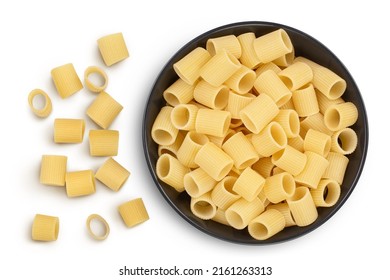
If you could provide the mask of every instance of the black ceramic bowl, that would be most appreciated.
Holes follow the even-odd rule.
[[[294,28],[279,24],[267,22],[240,22],[219,27],[203,34],[192,40],[178,51],[165,65],[154,84],[147,102],[144,115],[142,132],[144,152],[149,169],[158,189],[166,200],[181,217],[198,229],[210,235],[223,240],[244,244],[270,244],[290,240],[304,235],[319,227],[337,212],[349,197],[356,185],[363,169],[368,146],[368,125],[366,113],[363,101],[357,85],[343,63],[324,45],[312,37]],[[351,101],[357,106],[359,113],[358,120],[352,128],[358,133],[358,145],[356,151],[349,156],[350,160],[341,190],[341,196],[336,205],[330,208],[318,208],[319,218],[312,224],[305,227],[289,227],[267,240],[259,241],[252,238],[246,229],[239,230],[211,221],[204,221],[193,215],[190,209],[190,197],[184,192],[179,194],[171,187],[159,180],[156,175],[157,145],[151,138],[151,129],[154,121],[160,109],[165,103],[162,92],[178,78],[173,69],[172,65],[198,46],[205,47],[206,41],[210,38],[233,34],[237,36],[247,32],[254,32],[257,37],[275,30],[282,27],[289,35],[294,46],[296,56],[304,56],[332,70],[347,81],[347,89],[343,96],[346,101]]]

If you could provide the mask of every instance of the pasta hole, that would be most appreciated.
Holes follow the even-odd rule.
[[[327,205],[332,206],[338,201],[340,194],[340,187],[338,183],[333,181],[330,181],[324,189],[323,194],[323,199],[324,201]]]
[[[304,198],[307,193],[308,189],[305,187],[298,187],[300,188],[296,188],[294,195],[289,199],[292,201],[298,201]]]
[[[293,48],[291,41],[287,33],[283,30],[281,30],[281,38],[283,41],[283,42],[289,53],[292,52]]]
[[[295,191],[295,182],[293,177],[292,176],[284,175],[282,181],[283,188],[285,192],[289,197],[293,195]]]
[[[263,240],[261,239],[265,239],[268,237],[269,233],[268,229],[264,224],[260,223],[252,223],[250,227],[251,234],[257,238],[258,239]]]
[[[208,40],[206,44],[206,48],[207,50],[212,56],[216,54],[216,51],[214,43],[212,40]]]
[[[276,125],[272,125],[270,129],[271,136],[279,147],[285,147],[287,143],[287,138],[281,126],[274,124]]]
[[[324,117],[324,121],[327,126],[329,129],[334,131],[337,130],[338,127],[341,119],[339,111],[335,108],[329,108],[325,113]]]
[[[228,101],[228,97],[229,91],[227,87],[223,86],[219,91],[215,98],[214,103],[215,108],[218,109],[222,109],[226,107]]]
[[[208,142],[209,142],[209,139],[203,134],[198,133],[194,132],[190,132],[189,136],[192,141],[197,144],[202,146]]]
[[[231,176],[227,177],[226,178],[223,182],[223,186],[227,192],[232,193],[232,194],[236,195],[238,194],[234,191],[233,190],[234,183],[236,182],[236,178]]]
[[[284,155],[285,149],[283,149],[273,154],[271,160],[272,158],[272,161],[275,165],[275,161],[276,162]]]
[[[256,127],[254,123],[246,114],[242,114],[241,117],[242,120],[245,125],[250,131],[254,132],[258,131],[256,129]]]
[[[330,88],[329,95],[330,98],[335,99],[339,98],[344,92],[346,88],[346,84],[345,81],[341,80],[339,81],[338,81]]]
[[[107,230],[105,226],[102,222],[95,218],[96,219],[91,219],[89,225],[91,231],[94,235],[98,237],[102,237],[105,235],[106,235]]]
[[[158,176],[158,177],[163,178],[165,178],[169,175],[170,171],[170,160],[169,158],[170,156],[166,154],[163,154],[159,159],[157,162],[156,168]]]
[[[195,181],[192,176],[185,176],[184,179],[184,186],[189,195],[195,197],[199,195],[199,187]]]
[[[172,143],[172,137],[170,133],[164,130],[158,129],[157,128],[154,132],[155,139],[159,139],[159,141],[161,144],[165,144],[168,145]]]
[[[41,94],[38,94],[34,96],[33,101],[33,108],[35,108],[37,110],[41,110],[45,108],[46,104],[46,100],[45,96]]]
[[[280,78],[284,84],[285,84],[287,88],[291,90],[293,86],[292,80],[289,78],[285,76],[280,76]]]
[[[345,154],[349,154],[353,152],[356,148],[357,144],[357,136],[355,132],[352,129],[348,128],[340,132],[339,136],[337,139],[337,141],[339,145]]]
[[[326,201],[328,196],[328,187],[326,186],[323,191],[323,197],[324,201]]]
[[[195,203],[193,207],[194,207],[195,212],[199,214],[198,215],[206,219],[209,219],[213,217],[216,211],[215,206],[211,205],[209,202],[205,201],[199,201]]]
[[[300,128],[300,124],[298,115],[293,113],[290,113],[289,116],[289,124],[290,132],[292,136],[297,136],[299,134]]]
[[[252,72],[248,72],[242,77],[239,83],[238,87],[241,93],[245,93],[249,92],[249,91],[253,86],[254,82],[256,78],[256,74]]]
[[[172,110],[174,110],[172,114],[172,120],[175,126],[179,127],[177,128],[182,128],[186,126],[188,124],[190,116],[190,113],[188,109],[184,107],[180,106],[178,107],[176,107]]]
[[[170,105],[175,106],[179,105],[180,103],[179,99],[173,94],[169,92],[165,91],[163,95],[165,100],[170,104]]]
[[[106,83],[106,79],[99,73],[97,72],[93,72],[89,74],[87,78],[90,82],[91,83],[97,87],[103,87]]]

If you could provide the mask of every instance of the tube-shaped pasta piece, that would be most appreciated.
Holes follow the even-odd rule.
[[[278,167],[288,172],[294,176],[298,175],[304,168],[306,164],[307,158],[305,154],[288,145],[285,148],[273,154],[271,159],[273,164],[274,164]]]
[[[246,94],[242,95],[238,94],[233,91],[229,91],[228,101],[225,110],[230,112],[231,114],[232,119],[241,119],[240,115],[240,111],[252,101],[255,97],[254,95],[250,94]]]
[[[248,201],[252,201],[258,196],[260,192],[263,188],[265,180],[263,177],[251,168],[247,167],[242,172],[237,179],[233,186],[233,191],[235,192]]]
[[[231,115],[230,112],[226,111],[207,109],[199,109],[197,113],[195,124],[195,128],[196,132],[205,134],[218,137],[223,137],[226,133],[228,131],[231,119]]]
[[[265,178],[266,178],[272,175],[272,171],[275,166],[272,162],[271,157],[262,157],[264,158],[260,158],[257,162],[253,164],[251,168],[253,169]]]
[[[174,143],[170,145],[159,145],[158,148],[158,156],[160,156],[165,153],[168,153],[175,157],[176,157],[178,149],[179,149],[183,141],[186,134],[181,131],[179,131],[179,132]]]
[[[40,183],[47,185],[58,186],[65,186],[65,176],[67,168],[67,157],[58,155],[43,155],[41,160],[40,177]]]
[[[36,241],[53,241],[57,240],[59,232],[59,219],[58,217],[39,214],[36,214],[33,221],[32,228],[32,239]]]
[[[115,130],[89,130],[89,148],[91,156],[115,156],[118,154],[119,136],[119,131]]]
[[[225,211],[219,208],[218,207],[215,215],[212,219],[212,220],[221,224],[229,226],[229,224],[227,220],[225,215]]]
[[[193,85],[199,79],[201,72],[202,67],[210,60],[211,56],[209,52],[203,48],[198,47],[192,51],[185,56],[177,62],[173,64],[174,70],[179,77],[189,85]]]
[[[270,70],[274,71],[277,74],[283,70],[273,62],[267,62],[269,63],[261,64],[255,71],[257,77],[261,75],[264,72]]]
[[[200,76],[206,81],[210,84],[217,87],[221,85],[235,73],[239,69],[241,65],[237,58],[229,52],[223,49],[215,55],[201,68],[200,72]]]
[[[300,131],[300,136],[304,139],[307,132],[310,128],[319,131],[328,135],[332,135],[333,133],[332,131],[327,128],[324,122],[324,117],[321,113],[317,113],[317,114],[312,115],[305,118],[299,123],[301,124]]]
[[[295,58],[295,52],[294,47],[293,47],[291,52],[288,53],[280,57],[279,57],[272,61],[274,63],[278,66],[285,67],[287,67],[294,63],[293,62]]]
[[[208,192],[196,198],[191,197],[190,208],[191,210],[194,215],[199,218],[203,220],[209,220],[213,218],[216,214],[217,208],[213,201],[212,201],[210,192]]]
[[[322,156],[316,153],[310,151],[306,151],[305,153],[307,157],[307,161],[303,171],[299,174],[295,176],[295,180],[297,184],[303,185],[313,189],[317,188],[319,182],[321,178],[329,164],[328,160]]]
[[[112,123],[118,115],[122,110],[123,106],[107,93],[102,90],[96,98],[88,108],[86,114],[98,125],[103,129],[107,129]]]
[[[224,36],[213,38],[208,39],[206,43],[206,48],[209,53],[213,56],[219,52],[220,51],[224,49],[231,53],[233,55],[238,59],[241,57],[241,52],[242,54],[240,43],[238,39],[235,35],[228,35]]]
[[[195,86],[196,85],[190,85],[181,79],[178,79],[163,92],[163,96],[165,100],[169,104],[172,106],[176,106],[179,104],[185,104],[190,102],[193,98],[193,93]]]
[[[348,127],[352,125],[357,121],[358,117],[358,111],[355,105],[351,102],[346,102],[344,103],[336,104],[331,106],[325,111],[324,118],[324,122],[327,128],[332,131],[338,131],[344,128]]]
[[[328,135],[318,131],[311,129],[309,129],[306,134],[304,141],[304,150],[307,151],[311,151],[316,153],[326,158],[330,150],[331,146],[331,137]]]
[[[80,171],[68,172],[67,171],[65,179],[66,183],[66,188],[67,196],[70,197],[75,197],[89,195],[95,193],[95,181],[94,174],[92,170],[84,170]]]
[[[261,94],[262,93],[269,95],[276,104],[279,107],[283,105],[291,98],[292,94],[291,92],[275,72],[271,70],[267,70],[258,76],[254,83],[254,87],[257,92]]]
[[[106,160],[103,164],[97,171],[95,175],[96,180],[97,179],[109,188],[114,191],[118,191],[123,185],[126,181],[130,175],[130,172],[111,157],[110,158]]]
[[[255,69],[260,63],[260,62],[259,58],[258,58],[253,46],[253,43],[256,38],[255,34],[252,32],[248,32],[238,36],[237,38],[240,43],[242,52],[241,54],[240,61],[241,63],[251,69]]]
[[[84,82],[86,86],[90,91],[94,92],[99,93],[105,90],[107,86],[108,82],[108,77],[104,70],[99,67],[95,66],[90,66],[85,70],[84,75]],[[102,84],[95,84],[92,80],[91,82],[90,76],[95,74],[102,80]]]
[[[250,202],[249,202],[243,198],[241,198],[235,202],[225,211],[225,215],[228,222],[233,228],[241,230],[248,226],[249,222],[259,215],[264,211],[264,206],[260,199],[256,198]]]
[[[295,110],[287,109],[281,109],[278,114],[273,120],[274,121],[279,123],[282,127],[288,139],[289,138],[293,138],[298,136],[299,134],[300,128],[300,124],[299,117],[296,111]]]
[[[271,122],[273,118],[275,118],[279,112],[279,108],[278,107],[271,97],[266,94],[261,94],[255,98],[246,106],[239,113],[242,120],[246,128],[247,128],[253,133],[257,134]]]
[[[169,106],[164,106],[160,111],[154,121],[151,131],[151,135],[153,139],[157,144],[162,145],[168,145],[173,144],[176,138],[178,133],[178,129],[172,124],[171,117],[171,113],[173,108]]]
[[[344,128],[334,133],[331,138],[331,151],[343,154],[343,155],[347,155],[352,153],[356,150],[357,144],[357,135],[355,131],[353,129],[349,128]]]
[[[277,166],[275,166],[272,171],[272,176],[275,175],[285,172],[287,172],[281,168]]]
[[[209,140],[206,135],[197,133],[195,131],[191,131],[186,134],[186,135],[182,144],[179,149],[177,153],[177,158],[180,162],[182,164],[187,167],[194,168],[198,167],[198,166],[194,161],[196,155],[203,145],[210,141]]]
[[[158,159],[156,165],[156,173],[158,178],[179,192],[184,192],[184,176],[191,170],[183,165],[174,157],[169,154],[162,154]]]
[[[252,144],[248,139],[242,132],[238,132],[231,137],[222,145],[222,149],[233,159],[235,167],[238,169],[244,169],[251,165],[257,161],[258,161],[259,157],[255,149]]]
[[[279,29],[259,37],[254,40],[254,48],[257,55],[261,62],[264,63],[270,62],[286,54],[291,52],[293,50],[293,46],[289,37],[286,31],[282,29]]]
[[[176,106],[175,106],[171,112],[171,121],[174,126],[179,130],[187,130],[187,131],[196,129],[195,128],[195,126],[196,116],[199,108],[195,105],[191,104],[180,104]]]
[[[260,214],[260,215],[249,222],[248,227],[248,231],[250,235],[254,238],[258,240],[264,240],[268,239],[281,231],[285,228],[286,224],[285,219],[283,214],[277,210],[273,209],[269,209]]]
[[[281,110],[284,109],[290,109],[296,111],[294,105],[293,100],[292,102],[292,98],[290,98],[289,101],[288,101],[283,105],[279,107]]]
[[[195,198],[200,196],[210,191],[214,188],[217,183],[217,181],[210,177],[203,169],[199,168],[197,168],[185,174],[184,179],[184,187],[186,191],[190,196]]]
[[[238,128],[242,126],[243,124],[241,120],[239,119],[234,119],[232,118],[230,123],[229,128],[235,130],[233,129]]]
[[[333,152],[329,152],[327,159],[329,162],[328,168],[325,171],[322,177],[322,178],[335,180],[340,186],[343,182],[344,177],[349,161],[348,157],[347,157],[342,154]]]
[[[132,200],[131,200],[119,205],[118,210],[123,220],[127,227],[132,227],[136,225],[140,224],[148,220],[149,220],[149,216],[142,198],[137,198]]]
[[[54,142],[57,143],[80,143],[83,141],[85,126],[85,121],[82,119],[55,119],[54,122]]]
[[[285,148],[287,144],[287,137],[282,127],[279,123],[273,121],[269,124],[258,134],[252,135],[252,143],[259,155],[264,157],[268,157],[280,150]]]
[[[247,67],[243,65],[241,65],[241,66],[230,78],[226,80],[225,84],[231,89],[238,93],[239,94],[245,94],[249,92],[252,88],[254,84],[256,77],[256,75],[254,71]]]
[[[295,193],[296,185],[293,176],[287,172],[283,172],[278,174],[271,176],[265,179],[264,187],[264,191],[267,198],[270,202],[274,203],[279,203],[289,198]]]
[[[316,206],[319,207],[331,207],[335,205],[339,199],[341,191],[341,189],[339,183],[334,180],[326,179],[320,181],[318,186],[317,189],[314,189],[310,190],[311,195]]]
[[[86,222],[87,230],[89,234],[93,239],[98,240],[105,240],[108,236],[110,232],[110,228],[108,223],[107,222],[104,218],[97,214],[92,214],[90,215],[89,215]],[[100,234],[96,234],[92,228],[91,224],[92,224],[94,220],[100,223],[103,227],[103,232]]]
[[[81,81],[78,76],[73,65],[74,64],[69,63],[64,65],[57,67],[51,70],[51,76],[58,93],[62,99],[67,98],[79,91],[83,88]]]
[[[224,142],[227,140],[236,133],[235,130],[229,128],[226,132],[222,137],[213,136],[211,135],[207,135],[208,139],[209,137],[210,142],[212,142],[216,145],[221,148]]]
[[[258,196],[258,197],[263,204],[265,208],[266,207],[269,205],[271,205],[269,200],[267,198],[265,194],[264,188],[263,187]]]
[[[97,41],[98,45],[101,55],[106,66],[110,66],[123,60],[129,57],[129,53],[122,33],[113,33],[115,34],[110,34],[100,38]]]
[[[306,226],[311,224],[317,219],[318,215],[317,209],[314,202],[312,197],[308,188],[304,187],[297,187],[295,192],[293,196],[287,200],[290,209],[295,222],[297,226]]]
[[[288,145],[292,147],[301,152],[304,152],[304,141],[300,135],[296,136],[298,137],[290,138],[288,138]]]
[[[293,91],[292,98],[293,103],[295,108],[297,112],[300,117],[305,117],[313,115],[318,113],[319,111],[318,103],[316,95],[314,88],[312,84],[308,84],[308,85],[304,87],[297,90]]]
[[[332,100],[327,97],[319,91],[315,89],[317,98],[320,113],[323,114],[324,114],[327,109],[328,108],[333,105],[343,103],[345,102],[341,97],[336,99]]]
[[[313,77],[313,73],[310,67],[306,64],[302,62],[296,62],[279,72],[278,75],[280,78],[282,80],[289,90],[294,91],[298,89],[311,82]]]
[[[225,210],[229,207],[236,201],[240,198],[240,195],[233,191],[233,186],[237,179],[237,177],[231,176],[225,176],[221,181],[216,184],[211,193],[211,197],[213,201],[218,208],[219,209]]]
[[[28,100],[29,106],[33,113],[37,116],[41,118],[45,118],[49,116],[52,111],[52,103],[50,97],[48,96],[46,92],[40,89],[34,89],[29,93]],[[44,98],[43,102],[43,106],[36,106],[34,101],[37,97],[41,96]]]
[[[224,151],[211,142],[209,142],[202,146],[202,147],[198,152],[195,158],[194,162],[200,166],[203,170],[215,180],[219,181],[228,174],[232,167],[234,162],[231,157],[227,155]]]
[[[225,108],[227,104],[228,100],[229,89],[226,85],[214,86],[203,80],[201,80],[196,84],[193,94],[194,98],[197,102],[210,108],[220,110]]]
[[[296,224],[292,216],[291,211],[287,203],[283,202],[285,203],[271,204],[266,207],[266,210],[274,209],[279,211],[279,212],[283,214],[285,221],[285,227],[288,227],[296,225]]]

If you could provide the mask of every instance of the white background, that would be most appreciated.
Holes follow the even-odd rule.
[[[1,1],[0,9],[1,152],[2,156],[0,196],[0,279],[141,279],[142,277],[119,276],[117,271],[124,266],[149,268],[158,267],[202,268],[210,269],[214,266],[273,266],[273,275],[263,279],[321,279],[365,277],[382,280],[388,274],[386,258],[389,250],[388,209],[389,189],[388,170],[390,154],[388,147],[389,104],[388,67],[390,63],[389,48],[386,40],[390,23],[387,9],[376,1],[357,2],[331,1],[320,2],[306,1],[172,1],[56,1]],[[228,243],[209,236],[195,229],[176,214],[159,193],[148,172],[142,151],[141,126],[144,107],[152,85],[163,65],[185,43],[206,31],[229,23],[254,20],[278,22],[297,28],[313,36],[326,45],[341,59],[357,82],[365,102],[370,126],[370,146],[364,171],[356,188],[341,210],[320,228],[302,238],[272,246],[247,246]],[[66,100],[60,99],[51,81],[50,69],[69,62],[73,63],[81,79],[86,66],[95,65],[103,67],[109,76],[108,92],[123,105],[124,109],[111,127],[120,131],[119,162],[131,171],[131,177],[117,194],[97,182],[97,192],[92,196],[68,199],[63,188],[43,186],[38,181],[41,154],[61,154],[68,155],[68,170],[97,169],[104,159],[89,157],[87,136],[79,145],[55,145],[52,140],[53,119],[60,117],[86,118],[87,130],[96,127],[85,115],[85,109],[96,96],[84,89]],[[123,32],[131,57],[109,68],[104,65],[98,51],[96,40],[102,36],[117,32]],[[36,213],[58,216],[60,220],[60,232],[57,242],[43,243],[32,241],[30,236],[32,219]],[[150,215],[150,221],[131,229],[125,227],[117,211],[117,205],[137,197],[142,197]],[[41,88],[48,92],[55,108],[48,119],[37,119],[28,108],[27,95],[34,88]],[[111,233],[107,240],[100,242],[93,241],[86,232],[85,221],[90,213],[97,213],[105,217],[111,227]],[[203,279],[222,278],[210,275],[196,278]],[[165,279],[185,279],[184,275]],[[142,279],[161,279],[161,277],[146,277]],[[241,276],[233,278],[251,279],[255,278]]]

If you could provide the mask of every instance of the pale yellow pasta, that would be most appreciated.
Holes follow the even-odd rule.
[[[223,109],[226,107],[228,100],[229,89],[226,85],[214,86],[203,80],[201,80],[196,85],[193,93],[195,101],[210,108],[215,109]]]
[[[295,51],[293,47],[292,50],[292,51],[272,61],[274,63],[278,66],[285,67],[286,67],[290,66],[293,62],[295,58]]]
[[[168,145],[173,144],[176,138],[178,133],[178,129],[172,124],[171,117],[171,113],[173,108],[169,106],[164,106],[159,113],[154,121],[151,131],[152,138],[157,144],[162,145]]]
[[[172,124],[178,129],[181,130],[185,130],[187,131],[196,129],[195,128],[195,126],[196,116],[199,108],[195,105],[191,104],[180,104],[176,106],[175,106],[171,112],[171,120]]]
[[[341,97],[333,100],[330,99],[320,92],[321,91],[316,90],[316,94],[319,108],[321,114],[324,114],[328,107],[329,107],[333,105],[343,103],[345,102]]]
[[[138,198],[131,200],[119,205],[118,210],[122,219],[127,227],[132,227],[142,223],[148,220],[149,220],[149,216],[142,198]]]
[[[249,202],[242,197],[235,202],[225,211],[225,215],[228,222],[233,228],[241,230],[248,226],[249,222],[259,215],[264,211],[264,206],[260,199],[256,198],[250,202]]]
[[[230,78],[225,81],[225,84],[231,89],[239,94],[245,94],[249,92],[252,88],[254,84],[256,77],[256,75],[254,71],[247,67],[243,65],[241,65],[241,66]]]
[[[225,176],[221,181],[217,183],[211,192],[211,196],[212,200],[218,208],[219,209],[225,210],[229,207],[236,201],[240,198],[240,195],[233,191],[233,186],[237,179],[237,177],[231,176]]]
[[[236,131],[232,129],[229,128],[226,132],[222,137],[213,136],[211,135],[207,135],[208,139],[209,137],[210,142],[212,142],[219,147],[222,147],[223,143],[233,135],[237,132]]]
[[[259,194],[263,188],[265,180],[263,177],[251,168],[247,167],[242,172],[237,179],[233,186],[232,190],[243,198],[248,201],[252,201],[256,198],[257,198]]]
[[[297,187],[295,192],[293,196],[287,200],[287,202],[295,222],[297,226],[306,226],[311,224],[317,219],[318,215],[317,209],[312,197],[308,188],[304,187]]]
[[[179,131],[174,143],[170,145],[159,145],[158,148],[158,156],[160,156],[165,153],[168,153],[176,157],[177,152],[181,145],[183,141],[186,134],[181,131]]]
[[[322,177],[322,178],[335,180],[337,183],[341,185],[343,183],[344,177],[349,161],[348,157],[347,157],[342,154],[334,152],[329,152],[327,159],[329,162],[328,168],[325,171]]]
[[[358,117],[358,111],[355,105],[351,102],[347,102],[343,103],[337,104],[328,107],[324,114],[324,122],[327,128],[332,131],[338,131],[344,128],[348,127],[352,125],[357,121]]]
[[[255,71],[257,77],[261,75],[264,72],[270,70],[274,71],[277,74],[283,70],[273,62],[267,62],[269,63],[261,64]]]
[[[111,156],[110,158],[106,160],[103,164],[97,171],[95,175],[96,180],[97,179],[109,188],[114,191],[119,191],[119,190],[124,184],[130,175],[130,172],[120,164],[114,159]]]
[[[314,202],[317,207],[331,207],[335,205],[339,199],[341,193],[341,189],[339,183],[334,180],[326,179],[320,181],[318,187],[315,189],[311,189],[310,192]]]
[[[297,184],[303,185],[313,189],[317,188],[319,182],[321,178],[329,164],[328,160],[322,156],[316,153],[310,151],[306,151],[305,154],[307,157],[307,161],[303,171],[294,178]]]
[[[195,124],[195,128],[196,132],[208,135],[219,137],[223,137],[226,133],[228,131],[231,119],[231,114],[227,111],[207,109],[199,109],[197,113]]]
[[[271,122],[273,118],[275,118],[279,112],[279,108],[278,107],[271,97],[266,94],[261,94],[255,98],[246,106],[239,112],[240,116],[246,128],[248,129],[253,133],[257,134]]]
[[[210,177],[203,169],[199,168],[198,168],[191,171],[186,174],[185,175],[183,179],[184,187],[186,191],[190,196],[195,198],[200,196],[210,191],[214,188],[217,183],[217,181]]]
[[[266,157],[270,156],[280,150],[285,148],[287,144],[287,137],[282,127],[279,123],[273,121],[268,125],[258,134],[252,135],[252,143],[255,149],[260,156]]]
[[[289,198],[295,193],[296,185],[293,176],[287,172],[283,172],[278,174],[271,176],[265,179],[264,188],[264,192],[267,198],[270,202],[275,204],[283,201]]]
[[[266,206],[271,205],[270,201],[267,198],[265,194],[264,188],[263,187],[258,196],[258,197],[263,204],[265,208],[266,207],[268,207]]]
[[[230,123],[229,128],[235,130],[233,129],[238,128],[243,125],[242,121],[239,119],[234,119],[232,118]]]
[[[254,87],[256,91],[260,94],[266,94],[271,97],[278,107],[283,105],[288,102],[292,95],[291,91],[287,87],[275,72],[271,70],[267,70],[258,76],[254,83]]]
[[[224,36],[213,38],[208,39],[206,43],[206,48],[209,53],[213,56],[224,49],[231,53],[233,55],[238,59],[241,57],[242,52],[240,43],[238,39],[235,35],[227,35],[225,36]]]
[[[223,49],[215,55],[201,68],[200,72],[200,76],[206,81],[210,84],[217,87],[221,85],[235,73],[241,66],[241,65],[237,58],[229,52]]]
[[[45,91],[44,91],[40,89],[34,89],[29,93],[28,100],[29,106],[33,113],[37,116],[41,118],[45,118],[49,116],[52,111],[52,103],[50,98]],[[37,98],[39,98],[39,96],[42,96],[44,100],[43,101],[43,106],[36,105],[34,101]]]
[[[190,102],[193,98],[193,93],[195,86],[196,85],[190,85],[181,79],[178,79],[163,92],[163,96],[165,100],[169,104],[173,106],[177,106],[179,104],[185,104]]]
[[[89,195],[95,193],[95,183],[94,172],[91,170],[83,170],[79,171],[67,172],[65,177],[66,187],[66,192],[68,197],[73,197],[84,196]]]
[[[317,114],[319,112],[319,108],[316,94],[314,88],[312,84],[309,84],[304,87],[293,91],[292,95],[292,99],[294,106],[295,109],[300,117],[305,117]]]
[[[344,128],[334,133],[331,138],[331,151],[343,154],[343,155],[347,155],[352,153],[356,150],[357,144],[358,141],[356,132],[353,129],[349,128]]]
[[[297,150],[289,145],[285,145],[287,146],[283,149],[273,154],[271,159],[273,164],[274,164],[278,167],[288,172],[294,176],[299,174],[304,168],[306,164],[307,158],[305,154]]]
[[[98,93],[103,91],[106,89],[108,82],[108,77],[104,70],[99,67],[95,66],[90,66],[85,70],[84,75],[84,82],[86,86],[90,91]],[[99,77],[102,81],[102,83],[100,84],[95,84],[90,78],[91,75],[95,75]]]
[[[81,81],[76,72],[73,64],[70,63],[57,67],[51,70],[51,76],[58,93],[59,93],[60,97],[64,99],[69,97],[79,91],[83,88]]]
[[[113,33],[115,34],[110,34],[100,38],[97,41],[99,50],[104,62],[106,66],[110,66],[119,62],[129,57],[129,53],[122,33]]]
[[[59,155],[43,155],[42,157],[40,171],[40,183],[45,185],[58,186],[65,186],[65,176],[67,169],[67,157]]]
[[[286,31],[279,29],[259,37],[254,40],[254,48],[257,55],[262,63],[270,62],[291,52],[292,52],[293,48],[291,41]]]
[[[332,135],[333,133],[332,131],[327,128],[324,122],[324,117],[321,113],[317,113],[317,114],[312,115],[305,118],[299,123],[301,124],[300,131],[300,135],[303,139],[310,128],[319,131],[328,135]]]
[[[184,176],[191,170],[188,168],[181,164],[176,158],[169,154],[162,154],[158,159],[156,165],[156,173],[158,178],[179,192],[184,192]]]
[[[87,109],[86,114],[98,125],[104,129],[110,128],[109,127],[121,111],[122,111],[123,107],[120,103],[115,100],[114,98],[104,91],[102,91]]]
[[[298,137],[290,138],[288,138],[288,142],[287,140],[288,145],[301,152],[304,152],[304,141],[300,135],[296,136]]]
[[[253,164],[251,168],[253,169],[265,178],[266,178],[272,175],[272,171],[275,166],[272,162],[271,157],[262,157],[264,158],[260,158],[257,162]]]
[[[225,142],[222,146],[222,149],[232,158],[234,162],[234,166],[238,169],[244,169],[251,165],[257,161],[258,161],[259,157],[255,149],[252,144],[245,136],[242,132],[236,133],[227,140]]]
[[[231,113],[232,121],[234,120],[232,119],[241,119],[240,115],[240,111],[252,101],[255,97],[254,95],[248,93],[243,95],[238,94],[233,91],[229,91],[227,106],[226,106],[225,110],[230,112]]]
[[[296,111],[294,105],[292,98],[290,98],[289,101],[286,102],[286,103],[279,107],[281,110],[284,109],[290,109]]]
[[[275,166],[272,171],[272,175],[275,175],[285,172],[287,172],[281,168],[277,166]]]
[[[266,210],[273,209],[277,210],[281,213],[283,214],[285,221],[285,227],[295,226],[296,224],[292,216],[291,211],[287,203],[285,202],[282,203],[274,204],[267,205]]]
[[[82,119],[55,119],[54,122],[54,142],[57,143],[80,143],[83,141],[85,126],[85,121]]]
[[[186,55],[180,60],[173,64],[173,68],[177,75],[185,82],[190,85],[194,85],[194,84],[199,78],[201,74],[201,70],[206,63],[210,60],[211,56],[209,52],[203,48],[198,47]]]
[[[213,218],[216,214],[217,208],[213,201],[212,201],[210,192],[208,192],[196,198],[191,197],[190,208],[192,213],[197,217],[203,220],[209,220]]]
[[[212,219],[212,220],[221,224],[229,226],[229,224],[227,220],[225,215],[225,211],[219,208],[218,207],[215,215]]]
[[[115,156],[118,154],[119,136],[119,131],[115,130],[89,130],[89,148],[91,156]]]
[[[237,38],[240,43],[242,52],[241,54],[240,61],[241,63],[251,69],[255,69],[260,63],[260,61],[256,54],[255,49],[254,51],[253,43],[256,38],[255,34],[253,32],[250,32],[239,35]]]
[[[32,240],[39,241],[53,241],[57,240],[59,232],[59,219],[58,217],[39,214],[36,214],[33,221],[32,228]]]
[[[304,150],[307,151],[311,151],[316,153],[326,158],[330,150],[331,146],[331,137],[328,135],[324,133],[317,131],[313,129],[309,129],[306,134],[305,136],[304,143]]]
[[[105,240],[108,236],[110,232],[110,228],[108,223],[107,222],[104,218],[97,214],[92,214],[90,215],[89,215],[86,222],[87,230],[89,234],[93,239],[98,240]],[[92,228],[92,225],[91,225],[94,220],[98,221],[99,223],[103,225],[103,233],[101,234],[96,234]]]
[[[285,228],[286,224],[285,219],[283,214],[277,210],[273,209],[270,209],[265,211],[251,221],[248,225],[248,231],[250,235],[255,239],[260,240],[265,240],[273,236],[281,231]]]
[[[302,62],[296,62],[279,72],[278,75],[287,87],[289,90],[294,91],[298,89],[311,82],[313,77],[313,73],[310,67],[306,64]]]
[[[195,168],[199,166],[194,162],[194,160],[198,152],[202,147],[202,146],[208,142],[209,142],[209,140],[206,135],[197,133],[195,131],[191,131],[186,134],[182,144],[178,150],[177,154],[177,158],[180,162],[182,164],[187,167],[191,168]]]
[[[300,124],[299,117],[296,111],[295,110],[287,109],[281,109],[278,114],[273,120],[274,121],[279,123],[282,127],[288,139],[289,138],[293,138],[298,136],[299,134],[300,128]]]

